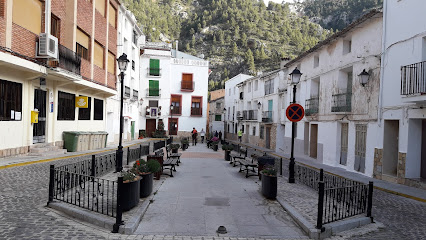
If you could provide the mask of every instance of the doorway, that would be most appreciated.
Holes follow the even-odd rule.
[[[342,123],[341,126],[341,137],[340,156],[340,164],[342,165],[346,165],[347,163],[348,144],[348,123]]]
[[[46,91],[44,91],[40,89],[35,89],[34,96],[34,109],[36,109],[39,111],[38,116],[38,123],[34,123],[33,126],[33,144],[40,143],[45,143],[46,141],[46,106],[47,102],[46,97]]]
[[[178,119],[176,118],[169,118],[169,135],[177,135],[178,129]]]
[[[305,122],[304,127],[304,154],[307,155],[309,154],[309,122]]]
[[[365,171],[365,165],[366,145],[367,125],[365,124],[357,124],[356,127],[355,149],[355,155],[354,170],[360,172],[364,173]]]
[[[317,152],[318,134],[318,124],[311,124],[311,128],[310,145],[310,157],[315,158],[317,158]]]
[[[148,137],[152,137],[152,134],[155,132],[156,128],[156,119],[146,119],[146,134]]]
[[[399,151],[399,120],[384,120],[384,130],[383,153],[383,174],[393,176],[397,176],[398,153]]]
[[[266,131],[265,146],[268,150],[269,149],[271,148],[270,144],[270,140],[271,128],[270,126],[266,126]]]
[[[422,120],[422,141],[421,158],[421,170],[420,175],[421,179],[426,180],[426,120]]]
[[[135,138],[135,121],[131,121],[131,140],[134,140]]]

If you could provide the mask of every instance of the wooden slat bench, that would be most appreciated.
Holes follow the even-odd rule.
[[[182,154],[180,153],[172,153],[172,151],[170,145],[167,145],[166,149],[166,153],[167,159],[177,159],[177,165],[178,167],[180,162],[180,158]]]
[[[233,164],[234,168],[235,167],[239,159],[243,159],[247,157],[247,148],[240,147],[238,153],[235,153],[231,152],[230,155],[231,160],[230,164]]]
[[[170,159],[172,158],[168,158],[164,160],[165,159],[163,157],[162,171],[164,175],[168,175],[171,177],[173,177],[173,171],[177,171],[176,170],[175,166],[177,165],[177,160],[176,158]],[[153,153],[157,156],[162,156],[164,157],[164,152],[162,148],[157,150]],[[168,170],[168,169],[170,170],[170,174],[168,174],[164,173],[164,170]]]

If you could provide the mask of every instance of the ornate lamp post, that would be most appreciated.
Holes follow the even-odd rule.
[[[294,172],[295,165],[294,150],[294,143],[296,127],[295,122],[292,122],[292,131],[291,150],[291,155],[289,167],[289,183],[295,183]],[[291,82],[293,85],[293,102],[291,103],[296,103],[296,92],[297,88],[296,87],[300,80],[302,74],[296,67],[290,75],[291,77]]]
[[[171,133],[171,131],[174,126],[174,124],[172,122],[173,116],[173,112],[174,106],[172,103],[170,106],[170,110],[171,118],[169,124],[169,133],[170,131],[169,135],[173,135]]]
[[[120,127],[119,144],[117,152],[116,171],[117,172],[122,171],[123,153],[122,139],[123,129],[123,105],[124,85],[124,77],[127,66],[129,61],[126,54],[124,53],[117,59],[119,70],[120,68],[121,74],[120,72],[121,82],[121,87],[120,92],[121,97],[120,104]]]

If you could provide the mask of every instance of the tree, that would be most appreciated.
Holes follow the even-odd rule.
[[[256,72],[255,67],[253,54],[251,50],[249,48],[247,52],[246,51],[245,61],[246,59],[246,64],[248,67],[251,74],[255,74]]]
[[[234,42],[233,41],[232,54],[235,55],[238,53],[238,48],[236,43]]]

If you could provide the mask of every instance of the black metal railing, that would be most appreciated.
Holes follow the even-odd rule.
[[[191,116],[202,116],[202,108],[199,108],[191,107]]]
[[[124,92],[124,97],[129,98],[130,98],[130,87],[126,86],[125,85]]]
[[[249,110],[248,115],[248,120],[257,120],[258,112],[257,110]]]
[[[319,112],[319,98],[317,97],[315,98],[307,99],[305,102],[305,115],[309,116],[315,114]]]
[[[171,114],[176,115],[180,115],[181,113],[181,107],[176,107],[176,106],[171,110]]]
[[[165,141],[157,141],[159,142],[155,142],[154,145],[154,151],[159,149],[165,147]]]
[[[347,93],[336,94],[332,95],[332,106],[331,111],[334,112],[351,112],[351,102],[352,94],[351,92],[347,92]]]
[[[116,217],[117,211],[117,192],[118,186],[117,181],[113,181],[76,173],[55,169],[53,164],[50,168],[51,181],[49,188],[49,201],[57,200],[109,216]]]
[[[240,120],[243,119],[243,116],[241,111],[237,111],[236,118]]]
[[[78,162],[65,165],[56,167],[55,170],[62,171],[95,177],[99,177],[104,175],[114,169],[116,165],[116,152],[111,152],[106,154],[98,155],[92,155],[86,159]]]
[[[135,70],[135,62],[136,61],[132,60],[132,70]]]
[[[273,112],[271,111],[263,111],[262,118],[262,122],[271,122],[273,121],[272,117],[273,119]]]
[[[401,67],[401,95],[426,94],[426,61],[416,63]]]
[[[169,137],[166,141],[167,146],[168,145],[172,143],[173,141],[173,137]]]
[[[242,111],[243,115],[242,113],[243,116],[242,119],[244,120],[248,120],[248,110],[246,110]]]
[[[81,57],[75,52],[67,48],[62,45],[58,44],[59,60],[58,67],[65,69],[78,75],[82,75],[80,74],[81,64]]]
[[[133,93],[132,98],[134,100],[138,100],[138,90],[133,89]]]

